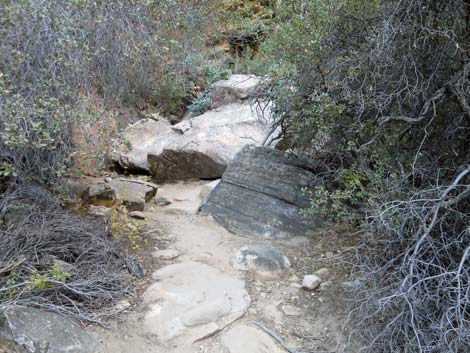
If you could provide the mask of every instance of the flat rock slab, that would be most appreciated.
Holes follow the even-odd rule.
[[[318,184],[314,173],[321,170],[317,162],[298,158],[292,155],[268,147],[248,145],[239,152],[228,166],[221,181],[209,196],[207,201],[202,208],[203,213],[211,216],[230,231],[240,235],[250,235],[261,238],[282,238],[298,235],[308,235],[317,223],[314,219],[302,217],[301,210],[310,205],[310,199],[303,189],[309,189]]]
[[[231,277],[208,265],[197,262],[186,262],[167,266],[155,272],[152,277],[156,282],[148,288],[144,295],[144,302],[149,308],[144,319],[144,329],[146,333],[155,334],[161,342],[167,342],[181,337],[183,344],[189,344],[219,331],[243,315],[248,309],[250,302],[249,296],[245,289],[245,282]]]
[[[156,195],[158,188],[156,184],[138,180],[131,180],[122,178],[110,180],[108,184],[115,192],[117,201],[125,205],[129,211],[144,211],[145,204]]]
[[[234,327],[222,335],[221,342],[225,349],[230,353],[285,353],[269,335],[259,329],[241,324]]]
[[[96,341],[82,329],[71,321],[57,314],[36,309],[28,308],[11,307],[4,310],[0,317],[1,324],[0,329],[0,336],[15,342],[19,346],[25,346],[29,352],[35,352],[35,347],[39,347],[48,346],[47,353],[95,353],[97,345]]]
[[[270,278],[276,277],[286,270],[290,267],[290,263],[287,257],[278,249],[269,245],[246,245],[238,250],[233,260],[234,267],[244,271],[253,271],[262,276]]]

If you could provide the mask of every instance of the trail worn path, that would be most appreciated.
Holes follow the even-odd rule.
[[[172,204],[165,206],[150,206],[145,213],[146,219],[141,221],[147,237],[152,237],[158,248],[147,250],[155,253],[150,263],[145,265],[148,271],[145,282],[138,291],[137,297],[128,301],[132,304],[123,314],[119,321],[113,322],[110,329],[94,328],[90,330],[100,341],[100,353],[279,353],[287,351],[254,322],[259,322],[283,339],[287,345],[301,351],[339,352],[345,340],[343,328],[346,316],[345,303],[341,300],[348,274],[337,259],[337,253],[344,251],[352,240],[345,232],[331,231],[321,231],[312,239],[299,237],[288,240],[269,241],[237,236],[230,233],[210,219],[197,214],[200,201],[200,193],[204,181],[163,185],[156,196],[167,198]],[[289,259],[290,267],[270,274],[242,270],[234,259],[239,249],[247,245],[267,245],[276,247]],[[321,270],[322,284],[318,290],[309,292],[300,288],[303,276]],[[247,256],[248,263],[254,259]]]

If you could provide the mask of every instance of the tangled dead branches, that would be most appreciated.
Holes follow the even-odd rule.
[[[366,342],[360,352],[386,352],[455,353],[467,352],[470,343],[470,165],[456,176],[449,185],[436,187],[416,193],[409,200],[385,202],[377,211],[370,215],[370,228],[381,231],[374,235],[379,239],[377,246],[365,245],[358,252],[356,271],[361,284],[357,289],[356,308],[351,314],[358,326],[351,336],[360,337]]]
[[[0,219],[4,222],[0,226],[0,305],[14,304],[44,308],[82,321],[100,323],[107,318],[117,314],[118,310],[113,307],[120,298],[131,293],[132,287],[131,277],[126,268],[126,258],[120,255],[113,241],[107,237],[104,224],[65,211],[58,205],[53,196],[43,189],[29,186],[21,188],[9,194],[3,194],[0,203]]]

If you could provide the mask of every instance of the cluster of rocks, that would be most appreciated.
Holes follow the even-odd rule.
[[[120,178],[112,178],[108,177],[101,181],[89,183],[85,180],[75,181],[67,181],[65,186],[69,194],[80,200],[80,203],[85,204],[89,207],[89,210],[92,215],[105,217],[109,216],[113,208],[124,206],[126,211],[129,212],[129,216],[139,219],[145,219],[143,212],[147,203],[155,197],[158,189],[158,185],[144,180]]]
[[[233,75],[227,80],[216,83],[212,89],[213,102],[212,109],[199,116],[189,118],[173,125],[167,119],[157,116],[141,120],[127,127],[123,133],[123,137],[126,142],[120,147],[121,152],[116,156],[116,162],[128,170],[140,172],[149,172],[157,182],[162,182],[192,179],[213,179],[220,178],[224,172],[227,165],[241,148],[248,144],[262,144],[270,134],[270,125],[268,120],[260,119],[246,100],[259,84],[259,79],[253,76],[243,75]]]

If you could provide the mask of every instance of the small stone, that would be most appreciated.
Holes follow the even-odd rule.
[[[302,310],[299,308],[289,304],[282,306],[282,310],[286,316],[299,316],[302,314]]]
[[[328,276],[330,271],[329,270],[328,268],[322,268],[318,270],[314,273],[318,276],[323,279],[324,279]]]
[[[105,177],[104,181],[107,183],[111,182],[113,179],[110,177]]]
[[[144,220],[145,218],[145,214],[143,212],[139,211],[133,211],[129,213],[129,216],[133,218],[138,219]]]
[[[305,275],[302,284],[302,288],[308,290],[314,290],[320,286],[321,280],[317,275]]]
[[[108,207],[102,206],[98,206],[90,205],[89,210],[89,214],[99,217],[104,217],[106,218],[110,216],[112,212],[112,209]]]
[[[131,306],[131,304],[130,302],[126,300],[121,300],[123,301],[118,302],[116,306],[116,310],[121,311],[123,311],[127,309]]]
[[[155,198],[154,204],[157,206],[161,206],[162,207],[167,206],[171,204],[171,201],[170,201],[164,197],[158,196],[160,197]]]
[[[165,250],[161,250],[155,251],[152,255],[153,257],[164,260],[172,260],[178,257],[181,254],[176,250],[169,249]]]

